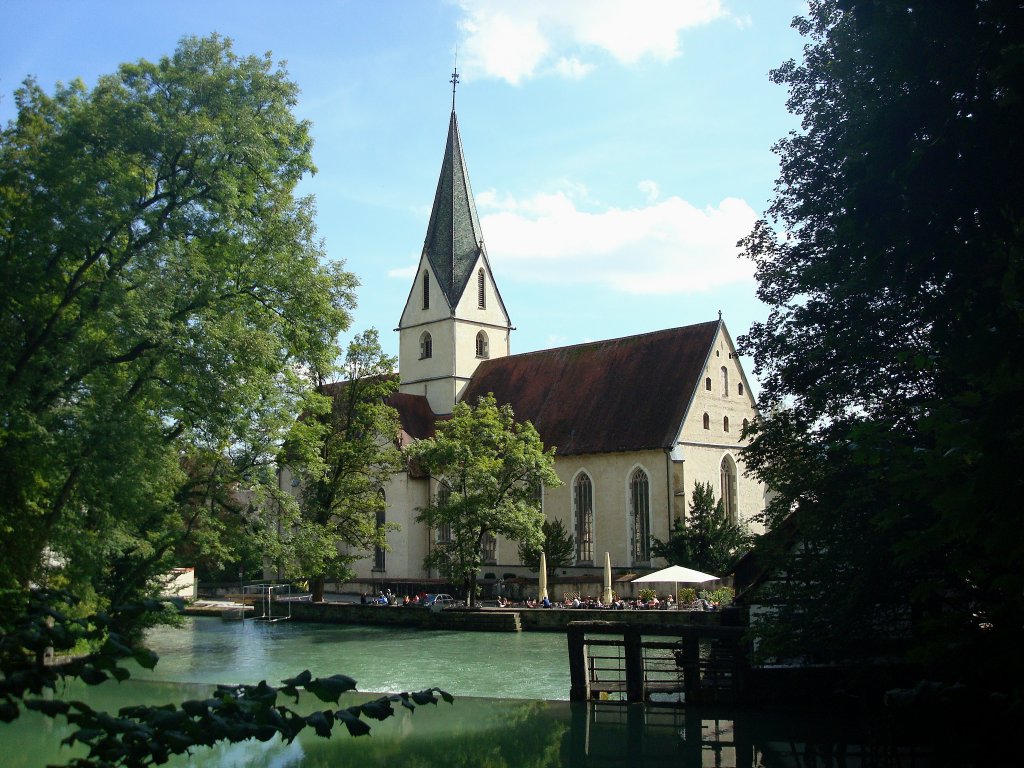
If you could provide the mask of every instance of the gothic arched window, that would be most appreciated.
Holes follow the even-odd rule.
[[[632,555],[634,563],[646,562],[650,560],[650,505],[648,476],[642,469],[638,468],[632,474],[630,483]]]
[[[446,482],[442,481],[438,487],[436,499],[436,504],[441,507],[446,506],[450,503],[450,488]],[[451,527],[450,523],[442,523],[436,529],[436,540],[438,544],[449,544],[451,541]]]
[[[376,524],[378,537],[383,537],[386,518],[385,508],[384,507],[386,500],[384,490],[378,492],[381,506],[376,510]],[[378,571],[382,571],[386,570],[386,553],[384,547],[377,545],[374,549],[374,563],[373,570]]]
[[[737,479],[736,465],[732,458],[726,454],[721,463],[720,475],[721,485],[721,497],[726,517],[732,523],[738,523]]]
[[[576,545],[576,563],[593,562],[593,492],[591,480],[586,473],[579,473],[573,485],[574,536]]]
[[[708,430],[710,429],[710,418],[709,414],[705,412],[703,415],[703,429]]]
[[[424,332],[420,338],[420,359],[432,358],[432,339],[429,332]]]
[[[487,334],[481,330],[476,336],[476,356],[480,358],[487,358],[489,355],[489,348]]]

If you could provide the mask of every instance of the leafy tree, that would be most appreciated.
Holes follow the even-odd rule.
[[[326,369],[336,353],[335,335],[348,325],[356,280],[337,265],[324,266],[314,227],[312,202],[293,195],[302,174],[312,171],[308,125],[291,115],[297,88],[266,58],[237,58],[226,40],[185,39],[171,58],[125,65],[87,92],[81,82],[59,87],[51,97],[29,80],[15,95],[19,114],[0,137],[0,175],[4,198],[0,220],[0,325],[6,343],[0,349],[0,494],[0,584],[13,589],[44,581],[47,563],[61,562],[61,576],[77,589],[142,590],[154,571],[165,566],[176,542],[199,526],[208,507],[233,504],[232,483],[254,482],[294,417],[305,384],[298,371]]]
[[[561,483],[553,469],[554,449],[545,450],[533,424],[517,422],[509,405],[498,406],[492,394],[472,405],[462,402],[456,404],[450,419],[437,423],[435,436],[418,442],[409,449],[410,456],[451,490],[444,499],[434,499],[416,518],[433,528],[447,526],[451,532],[450,544],[435,547],[427,559],[426,567],[437,568],[466,583],[471,605],[475,605],[477,573],[482,562],[482,547],[486,536],[492,535],[539,546],[542,540],[543,515],[534,489],[541,483],[553,488]]]
[[[756,266],[760,298],[772,307],[767,321],[754,325],[741,344],[762,380],[761,409],[767,416],[753,426],[747,466],[776,492],[765,519],[774,530],[791,514],[797,539],[777,538],[777,566],[790,574],[765,596],[789,607],[764,626],[764,647],[778,654],[828,659],[871,659],[884,652],[931,664],[932,673],[1006,687],[1022,680],[1024,545],[1014,499],[1021,497],[1024,475],[1013,470],[1024,458],[1024,315],[1021,311],[1024,190],[1019,181],[1024,134],[1024,12],[1019,3],[988,1],[947,3],[814,0],[795,27],[809,39],[802,61],[784,63],[771,78],[790,87],[789,109],[802,117],[802,128],[777,143],[782,170],[768,214],[741,244]]]
[[[272,522],[281,523],[281,536],[274,525],[269,550],[290,575],[309,577],[313,601],[323,601],[325,578],[347,580],[352,574],[350,564],[376,547],[386,547],[385,534],[394,524],[378,525],[377,516],[386,506],[381,490],[401,465],[401,456],[395,442],[399,429],[397,412],[386,401],[398,388],[393,372],[397,360],[381,351],[377,330],[371,329],[355,337],[349,344],[343,367],[343,383],[319,383],[317,396],[310,404],[318,410],[297,422],[289,440],[289,468],[299,481],[298,497],[278,496],[280,516]]]
[[[664,558],[671,565],[681,565],[715,575],[724,573],[735,560],[739,553],[750,545],[750,538],[742,526],[728,519],[721,498],[716,503],[712,483],[695,482],[687,520],[676,519],[667,542],[653,538],[652,553],[657,557]]]
[[[292,115],[298,89],[268,57],[236,57],[228,40],[185,38],[169,58],[126,64],[88,90],[78,81],[47,94],[30,79],[15,94],[18,116],[0,132],[0,474],[0,720],[13,720],[26,705],[81,725],[74,739],[90,743],[95,764],[148,764],[211,738],[244,739],[299,727],[262,685],[197,706],[186,715],[133,707],[116,717],[33,698],[69,675],[91,684],[128,675],[117,663],[128,656],[150,666],[156,659],[138,644],[139,630],[154,619],[154,604],[141,602],[187,542],[216,543],[218,519],[246,513],[242,491],[273,485],[278,451],[300,412],[314,401],[309,382],[329,370],[338,353],[336,336],[349,325],[356,279],[337,262],[327,264],[315,232],[312,201],[294,195],[301,176],[313,171],[309,126]],[[42,664],[47,648],[87,650],[88,656],[57,670]],[[321,713],[303,722],[327,734],[334,719],[351,720],[352,711]]]
[[[575,542],[573,537],[566,528],[560,519],[544,520],[542,527],[543,540],[540,546],[534,546],[529,542],[521,542],[518,549],[520,561],[529,567],[531,571],[539,571],[540,553],[544,551],[548,577],[553,576],[558,568],[574,564],[575,560]]]

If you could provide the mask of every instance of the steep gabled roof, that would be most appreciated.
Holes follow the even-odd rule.
[[[468,282],[474,265],[483,249],[483,236],[473,197],[461,143],[456,114],[452,110],[444,158],[424,244],[424,251],[450,307],[455,308]]]
[[[555,446],[559,455],[585,454],[673,447],[689,405],[702,378],[702,374],[721,321],[715,321],[663,331],[482,361],[461,397],[467,403],[492,392],[499,404],[510,403],[518,420],[532,421],[546,446]]]

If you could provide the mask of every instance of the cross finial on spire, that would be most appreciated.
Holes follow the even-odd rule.
[[[455,112],[455,97],[457,84],[459,83],[459,76],[457,70],[457,64],[453,70],[451,78],[449,82],[452,84],[452,111]]]
[[[718,318],[720,322],[722,319],[722,311],[720,310],[718,310]]]

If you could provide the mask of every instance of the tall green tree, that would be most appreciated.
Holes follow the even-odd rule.
[[[316,400],[311,385],[338,357],[337,335],[348,327],[357,281],[339,262],[327,263],[314,227],[312,201],[295,194],[300,178],[313,171],[309,125],[292,114],[298,88],[268,57],[237,57],[227,39],[185,38],[170,58],[124,65],[89,90],[77,80],[48,94],[30,80],[15,93],[18,115],[0,131],[0,512],[0,721],[11,721],[26,707],[67,718],[91,753],[76,765],[158,764],[194,745],[280,735],[289,739],[307,725],[328,736],[337,720],[357,734],[368,730],[355,708],[301,715],[276,703],[276,690],[260,683],[173,711],[128,706],[115,717],[40,696],[71,676],[92,684],[129,675],[118,663],[127,656],[149,667],[157,660],[138,643],[140,629],[153,618],[157,605],[137,599],[152,592],[181,547],[206,539],[202,552],[217,544],[220,515],[246,515],[245,491],[274,484],[278,453],[301,411]],[[354,682],[339,676],[315,680],[306,672],[281,688],[289,696],[301,687],[335,703]],[[47,649],[90,651],[69,665],[54,668],[43,663]],[[364,711],[377,719],[392,714],[386,700]],[[415,701],[437,700],[425,691]]]
[[[438,568],[466,582],[470,605],[475,605],[477,573],[482,562],[482,549],[486,536],[492,535],[539,546],[543,538],[543,515],[535,489],[541,483],[549,487],[561,485],[554,468],[554,449],[545,450],[537,431],[530,422],[517,422],[510,405],[498,406],[492,394],[471,405],[464,402],[457,403],[450,419],[438,422],[435,436],[412,445],[409,454],[439,482],[447,486],[449,493],[422,509],[417,519],[435,529],[445,525],[451,532],[450,544],[434,548],[427,560],[427,567]]]
[[[801,544],[780,545],[778,566],[791,574],[769,597],[792,607],[765,626],[764,647],[780,654],[827,659],[897,654],[930,664],[933,674],[971,678],[1002,687],[1024,678],[1021,660],[1024,564],[1019,504],[1024,476],[1013,470],[1024,458],[1024,314],[1021,310],[1024,191],[1018,176],[1024,156],[1024,10],[1018,2],[982,0],[947,3],[813,0],[807,17],[793,23],[808,40],[802,62],[788,61],[771,78],[790,87],[789,109],[802,118],[801,128],[777,143],[781,172],[773,204],[741,246],[756,265],[759,296],[772,310],[741,342],[762,380],[761,410],[769,415],[755,424],[745,462],[776,494],[765,515],[772,528],[792,513]]]
[[[394,524],[378,524],[378,514],[385,511],[386,503],[382,490],[392,475],[400,469],[402,458],[396,443],[399,427],[397,412],[386,401],[397,389],[396,359],[383,353],[375,328],[357,335],[349,344],[341,372],[345,379],[338,383],[320,382],[312,406],[318,410],[297,422],[288,443],[287,465],[298,482],[298,496],[278,496],[280,515],[273,520],[272,543],[268,550],[289,575],[309,577],[313,601],[322,601],[326,578],[345,580],[353,575],[350,565],[376,548],[386,548],[386,532],[395,528]]]
[[[145,585],[168,561],[177,542],[198,527],[210,505],[233,504],[232,486],[257,482],[293,419],[307,385],[299,372],[325,370],[336,356],[336,335],[348,325],[357,280],[338,265],[326,263],[315,233],[312,201],[294,194],[302,175],[312,172],[310,127],[292,114],[298,89],[267,57],[237,57],[226,39],[184,39],[172,57],[124,65],[88,90],[77,80],[48,94],[30,80],[15,93],[18,115],[0,134],[0,331],[4,339],[0,355],[0,586],[17,589],[45,581],[50,565],[59,564],[61,583],[121,598]]]
[[[750,537],[742,526],[728,519],[721,498],[716,501],[712,484],[696,482],[692,493],[689,513],[685,522],[676,518],[668,540],[664,541],[654,538],[651,552],[657,557],[664,558],[671,565],[681,565],[715,575],[724,574],[737,557],[750,545]]]
[[[519,557],[521,562],[529,567],[531,571],[539,571],[540,555],[543,550],[545,556],[547,575],[552,578],[558,568],[575,564],[576,545],[573,536],[565,527],[560,519],[544,520],[542,527],[543,540],[538,546],[529,541],[521,542],[518,548]]]

